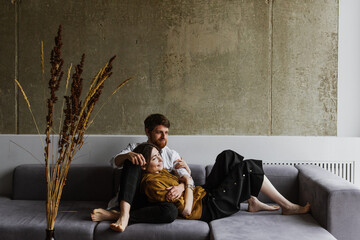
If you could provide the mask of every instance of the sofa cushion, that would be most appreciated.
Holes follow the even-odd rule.
[[[46,220],[45,207],[45,201],[21,200],[9,200],[11,201],[1,202],[0,207],[1,216],[0,221],[0,227],[1,239],[11,240],[24,239],[45,239]],[[58,239],[85,240],[89,240],[93,239],[93,233],[97,223],[91,221],[90,214],[93,209],[106,206],[106,202],[91,202],[83,201],[79,202],[65,201],[60,203],[58,214],[55,223],[55,238]]]
[[[325,240],[336,240],[333,236],[316,222],[310,214],[285,216],[279,211],[271,212],[263,211],[265,212],[250,213],[246,211],[239,211],[239,212],[229,217],[212,221],[209,225],[211,230],[211,238],[217,240],[240,239],[263,240],[274,240],[272,239],[283,240],[295,239],[308,240],[318,239]]]
[[[312,214],[319,224],[325,228],[330,232],[338,239],[343,239],[350,240],[359,239],[360,231],[360,218],[359,214],[360,204],[360,188],[350,183],[338,176],[318,166],[310,165],[298,165],[296,166],[299,170],[299,183],[300,181],[299,194],[300,202],[310,202],[312,210]]]
[[[109,166],[90,165],[82,164],[72,164],[70,167],[64,188],[61,200],[64,201],[68,200],[75,201],[108,201],[114,194],[113,168]],[[38,164],[28,164],[24,165],[21,165],[15,168],[13,178],[13,199],[18,200],[45,200],[46,194],[46,188],[45,169],[44,165]]]
[[[201,185],[205,184],[206,174],[205,167],[201,165],[195,164],[189,164],[189,168],[191,169],[191,175],[194,181],[195,185]]]
[[[281,194],[286,198],[292,202],[297,203],[299,202],[299,196],[298,191],[299,193],[298,169],[295,166],[277,165],[263,165],[264,172],[267,177],[270,181]],[[274,202],[264,194],[260,193],[258,197],[260,201],[268,203]]]
[[[108,240],[127,239],[131,240],[136,239],[159,240],[177,239],[181,240],[185,239],[200,240],[204,240],[209,239],[210,230],[209,225],[205,222],[196,220],[192,220],[176,219],[174,222],[165,224],[152,224],[140,223],[129,225],[123,233],[119,233],[114,231],[109,228],[111,222],[107,221],[100,222],[95,228],[94,239]]]

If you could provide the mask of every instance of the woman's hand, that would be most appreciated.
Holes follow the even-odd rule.
[[[191,206],[188,208],[184,208],[183,212],[182,213],[183,216],[186,217],[190,216],[191,214]]]
[[[172,201],[180,198],[182,194],[185,189],[185,185],[183,183],[176,186],[172,186],[165,189],[169,191],[168,192],[166,195],[166,199]]]

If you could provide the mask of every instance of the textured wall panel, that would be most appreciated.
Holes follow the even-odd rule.
[[[15,49],[15,6],[9,1],[2,1],[0,9],[0,55],[1,53],[0,61],[0,134],[15,133],[15,92],[14,87],[15,57],[14,53]]]
[[[143,134],[143,119],[151,113],[160,112],[168,116],[172,123],[171,134],[257,135],[267,135],[271,132],[275,135],[336,135],[337,41],[338,2],[334,0],[312,1],[308,0],[286,1],[244,0],[222,1],[191,0],[171,1],[121,0],[89,1],[52,0],[48,1],[21,1],[19,11],[19,80],[28,94],[41,131],[45,130],[45,117],[44,92],[49,76],[49,56],[59,24],[63,25],[63,56],[66,66],[78,64],[82,53],[86,54],[84,73],[84,88],[87,89],[93,76],[113,54],[117,55],[114,65],[114,73],[103,92],[104,100],[121,81],[131,76],[136,78],[122,89],[103,109],[87,133],[96,134]],[[31,117],[24,101],[19,99],[19,133],[36,133]],[[40,40],[44,40],[45,54],[45,79],[42,78],[40,66]],[[12,18],[12,14],[4,13],[7,17]],[[60,93],[59,101],[61,106],[62,97]],[[64,92],[63,86],[58,93]]]
[[[332,0],[322,1],[298,0],[294,1],[279,0],[275,1],[273,14],[274,18],[273,25],[274,29],[273,42],[273,87],[272,91],[273,101],[273,135],[313,135],[336,136],[337,132],[337,69],[338,21],[338,1]]]

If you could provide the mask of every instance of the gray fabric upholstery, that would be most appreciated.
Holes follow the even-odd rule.
[[[62,201],[72,200],[73,201],[108,201],[114,194],[113,170],[110,166],[88,165],[71,164],[66,183],[63,190]],[[18,200],[45,200],[46,188],[45,169],[44,165],[38,164],[27,164],[25,165],[21,165],[15,168],[13,178],[13,199]]]
[[[197,164],[189,164],[189,168],[191,169],[191,174],[194,181],[195,185],[201,185],[205,184],[206,176],[205,167]]]
[[[299,187],[298,178],[298,171],[295,167],[291,166],[273,165],[264,165],[263,168],[265,174],[270,181],[282,195],[294,203],[298,203],[299,199],[298,192]],[[258,197],[261,201],[268,203],[274,202],[268,198],[268,197],[261,193],[260,193]]]
[[[55,238],[60,239],[90,240],[95,239],[219,239],[314,239],[330,240],[335,238],[331,234],[341,240],[356,239],[360,232],[360,216],[357,211],[360,207],[360,190],[349,183],[326,171],[314,166],[298,166],[297,168],[289,166],[264,166],[265,173],[277,189],[290,200],[303,204],[308,200],[312,206],[311,214],[296,216],[282,216],[281,211],[271,212],[248,213],[246,204],[241,205],[241,211],[229,217],[213,221],[208,224],[202,221],[178,219],[174,222],[169,224],[138,224],[130,225],[124,233],[117,233],[109,229],[110,222],[95,223],[90,220],[90,212],[95,208],[105,208],[108,201],[117,189],[121,170],[113,170],[110,166],[80,165],[72,164],[68,177],[55,226]],[[46,226],[45,215],[45,182],[44,165],[21,165],[14,170],[13,193],[13,199],[0,196],[0,239],[12,240],[19,239],[44,239]],[[200,165],[189,164],[196,185],[201,185],[205,183],[205,178],[212,166],[204,167]],[[259,195],[261,201],[270,202],[265,196]]]
[[[306,165],[304,166],[296,166],[299,170],[299,178],[300,190],[299,188],[300,200],[302,203],[309,201],[312,207],[312,215],[319,223],[337,238],[340,239],[352,240],[359,239],[360,233],[360,217],[359,213],[360,205],[360,189],[351,184],[350,184],[341,178],[319,167]]]
[[[46,220],[45,215],[45,201],[23,200],[11,200],[3,204],[0,200],[0,211],[1,215],[0,222],[0,239],[8,240],[29,239],[45,239]],[[91,221],[90,216],[92,209],[106,206],[106,202],[87,202],[83,201],[79,202],[63,201],[60,205],[59,211],[55,223],[55,238],[58,239],[85,240],[93,239],[93,233],[97,224],[97,223]]]
[[[204,240],[209,239],[210,229],[209,231],[209,226],[206,222],[195,220],[191,220],[177,219],[173,222],[168,224],[136,224],[128,226],[125,232],[119,234],[119,233],[112,231],[109,227],[110,222],[102,222],[97,225],[95,231],[94,235],[94,239],[108,240],[127,239],[131,240],[136,239],[159,240],[167,240],[171,239],[176,240],[192,239],[197,240]]]
[[[298,192],[298,171],[295,167],[291,166],[268,165],[264,165],[263,168],[265,174],[280,193],[288,199],[293,202],[297,203],[299,199]],[[258,197],[262,202],[268,203],[272,203],[273,201],[263,194],[261,192]],[[213,165],[207,165],[206,168],[206,174],[208,175],[211,171]]]
[[[212,221],[210,223],[211,235],[211,239],[222,240],[234,239],[269,240],[277,239],[275,240],[312,240],[316,239],[327,240],[335,240],[335,238],[315,221],[310,214],[286,216],[280,214],[280,211],[272,212],[263,212],[251,213],[243,211],[239,211],[239,212],[229,217]]]

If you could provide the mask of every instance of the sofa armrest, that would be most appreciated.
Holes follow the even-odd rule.
[[[345,239],[348,240],[357,239],[360,234],[360,215],[359,211],[360,207],[360,189],[354,185],[328,171],[317,166],[307,165],[296,166],[299,171],[299,197],[300,203],[310,202],[311,206],[311,215],[318,221],[320,225],[326,229],[339,240]]]

